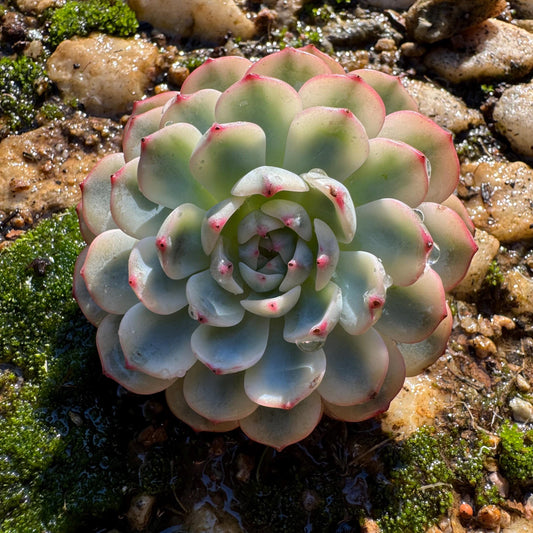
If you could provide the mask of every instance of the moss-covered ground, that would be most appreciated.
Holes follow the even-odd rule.
[[[120,458],[123,452],[117,426],[116,406],[108,403],[104,395],[95,394],[101,382],[97,355],[94,350],[93,329],[80,314],[71,295],[70,277],[81,243],[75,215],[70,212],[44,221],[0,255],[0,528],[4,532],[44,531],[73,531],[76,526],[84,523],[88,516],[97,515],[115,507],[121,501],[121,488],[127,483],[128,475]]]

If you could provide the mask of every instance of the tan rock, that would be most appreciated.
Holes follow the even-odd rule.
[[[117,117],[129,111],[133,102],[142,98],[155,77],[157,70],[156,65],[159,53],[155,45],[140,39],[123,39],[100,34],[94,34],[89,37],[63,41],[47,61],[47,69],[50,79],[56,83],[64,98],[69,99],[75,98],[82,103],[89,114],[111,117]]]
[[[381,417],[381,426],[383,431],[403,438],[413,433],[423,425],[434,425],[437,414],[447,407],[450,400],[448,393],[435,386],[435,377],[425,373],[412,377],[406,378],[403,388],[391,403],[389,408]]]
[[[485,527],[490,529],[494,529],[499,526],[500,521],[501,517],[501,510],[497,506],[493,505],[486,505],[480,509],[477,516],[477,520],[482,527]]]
[[[469,295],[474,294],[481,289],[482,284],[486,277],[491,263],[496,256],[500,246],[499,240],[483,230],[477,229],[474,237],[478,250],[473,258],[468,271],[465,277],[461,282],[452,292],[460,299],[464,299]]]
[[[448,38],[466,29],[471,28],[490,18],[499,15],[505,8],[507,4],[505,0],[462,0],[458,2],[452,2],[448,0],[417,0],[410,8],[405,16],[406,28],[411,37],[418,41],[431,43]]]
[[[505,278],[506,287],[509,292],[509,299],[513,306],[513,313],[516,315],[533,314],[533,280],[516,269],[513,269],[506,273]]]
[[[533,33],[533,20],[531,19],[514,19],[514,25],[515,23],[518,27],[522,28],[531,33]]]
[[[475,226],[484,230],[494,236],[502,242],[515,242],[520,240],[533,238],[533,207],[531,201],[533,197],[533,170],[523,162],[505,163],[491,162],[465,166],[463,171],[467,170],[473,183],[473,189],[479,192],[465,201],[465,205]]]
[[[0,210],[9,213],[17,209],[38,213],[61,210],[78,203],[80,196],[79,184],[98,160],[106,154],[118,150],[119,127],[107,119],[94,118],[90,119],[78,118],[65,121],[55,125],[46,126],[18,135],[9,136],[0,142]]]
[[[518,84],[504,91],[500,99],[494,109],[493,116],[497,130],[506,137],[514,151],[521,155],[528,157],[533,157],[533,83]]]
[[[129,5],[136,13],[138,19],[149,23],[163,32],[181,37],[193,37],[197,39],[214,42],[220,42],[229,31],[233,36],[248,39],[253,36],[255,29],[253,22],[245,16],[233,0],[128,0]]]
[[[61,0],[16,0],[17,7],[21,12],[26,13],[38,14],[51,7],[59,7],[65,3]]]
[[[527,31],[511,24],[495,19],[491,19],[452,38],[452,47],[438,47],[428,53],[424,60],[426,66],[444,78],[454,83],[470,81],[481,81],[518,78],[524,76],[533,69],[533,55],[531,51],[533,47],[533,35]]]
[[[471,127],[480,125],[484,123],[483,115],[477,110],[468,108],[464,102],[447,91],[434,85],[434,84],[403,77],[401,81],[411,95],[416,101],[419,107],[421,113],[431,118],[442,127],[446,128],[454,133],[458,133]]]

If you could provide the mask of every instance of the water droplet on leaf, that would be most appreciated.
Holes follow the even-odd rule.
[[[312,340],[310,341],[302,341],[296,342],[297,347],[301,350],[305,352],[313,352],[319,350],[324,346],[325,342],[325,340]]]

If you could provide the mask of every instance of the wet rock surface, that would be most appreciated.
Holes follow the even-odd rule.
[[[455,2],[448,0],[417,0],[410,8],[405,16],[406,28],[409,35],[417,41],[432,43],[448,38],[462,31],[476,26],[487,19],[498,16],[507,6],[506,0],[466,0],[462,2]]]
[[[533,69],[533,58],[529,52],[533,44],[533,36],[528,31],[503,21],[495,19],[489,19],[478,25],[454,36],[451,40],[451,47],[440,46],[429,52],[425,58],[425,65],[437,74],[450,82],[455,83],[496,80],[516,80],[528,74]]]
[[[60,44],[47,61],[47,69],[50,79],[57,85],[64,99],[76,99],[83,105],[88,114],[116,118],[131,110],[132,102],[141,98],[156,77],[158,66],[158,52],[156,46],[141,39],[124,39],[98,34],[91,37],[64,41]]]
[[[493,114],[496,130],[500,133],[505,136],[512,148],[520,155],[529,159],[533,158],[533,86],[531,83],[514,85],[504,91],[495,106]]]
[[[167,89],[177,89],[190,70],[207,58],[230,54],[256,58],[285,46],[313,43],[339,59],[346,69],[373,68],[399,75],[425,114],[453,132],[463,165],[458,192],[475,224],[479,251],[467,276],[448,298],[455,314],[453,334],[445,354],[423,375],[409,379],[385,416],[362,424],[342,424],[326,419],[307,440],[279,454],[250,442],[238,430],[227,435],[195,434],[173,419],[160,398],[146,400],[126,393],[102,378],[98,383],[123,425],[94,433],[101,438],[120,439],[121,452],[113,457],[136,474],[124,482],[121,506],[90,517],[91,530],[104,531],[358,531],[397,533],[409,530],[400,522],[376,520],[391,485],[411,505],[410,519],[431,515],[432,532],[531,531],[533,512],[532,482],[519,477],[526,468],[519,458],[533,454],[530,440],[502,430],[508,422],[525,431],[532,429],[533,343],[533,206],[530,111],[533,105],[531,86],[533,36],[526,28],[533,15],[533,4],[525,0],[506,2],[451,2],[368,0],[362,4],[272,1],[225,2],[231,21],[226,26],[209,11],[210,2],[180,2],[190,13],[177,21],[154,7],[151,20],[147,3],[137,2],[139,17],[145,22],[136,38],[122,40],[100,36],[72,40],[49,52],[48,73],[54,85],[47,97],[54,103],[75,98],[78,102],[59,119],[39,118],[35,128],[0,140],[0,240],[6,248],[44,215],[75,205],[79,198],[78,185],[94,162],[120,145],[120,116],[130,111],[133,100]],[[37,19],[30,18],[54,4],[51,0],[20,0],[1,31],[4,56],[31,49],[26,42]],[[45,276],[51,260],[42,256],[24,267],[24,275]],[[88,410],[69,414],[72,428],[89,428]],[[423,520],[410,527],[416,532],[426,530]],[[432,500],[438,500],[437,514],[427,511]],[[394,511],[399,515],[409,505],[400,505]],[[2,376],[16,373],[2,366]],[[420,434],[421,424],[434,428]],[[189,21],[193,11],[198,23]]]
[[[246,17],[233,0],[225,0],[221,3],[217,0],[129,0],[129,4],[136,13],[139,20],[149,23],[158,30],[182,37],[193,37],[218,43],[229,33],[238,38],[249,39],[255,34],[255,28],[251,20]]]

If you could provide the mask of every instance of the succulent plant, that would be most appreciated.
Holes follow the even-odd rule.
[[[416,105],[396,77],[364,69],[346,74],[336,61],[311,46],[298,49],[288,48],[253,62],[238,56],[209,60],[185,79],[181,92],[165,92],[136,103],[124,131],[123,152],[105,156],[85,179],[78,209],[81,231],[89,245],[79,256],[74,277],[74,294],[87,319],[98,327],[96,341],[104,373],[134,393],[149,394],[165,390],[168,406],[177,417],[199,431],[226,431],[240,427],[251,439],[280,449],[309,435],[324,414],[346,421],[362,421],[386,410],[407,376],[419,373],[443,354],[453,321],[444,294],[464,277],[476,248],[466,210],[454,195],[460,167],[450,134],[416,111]]]

